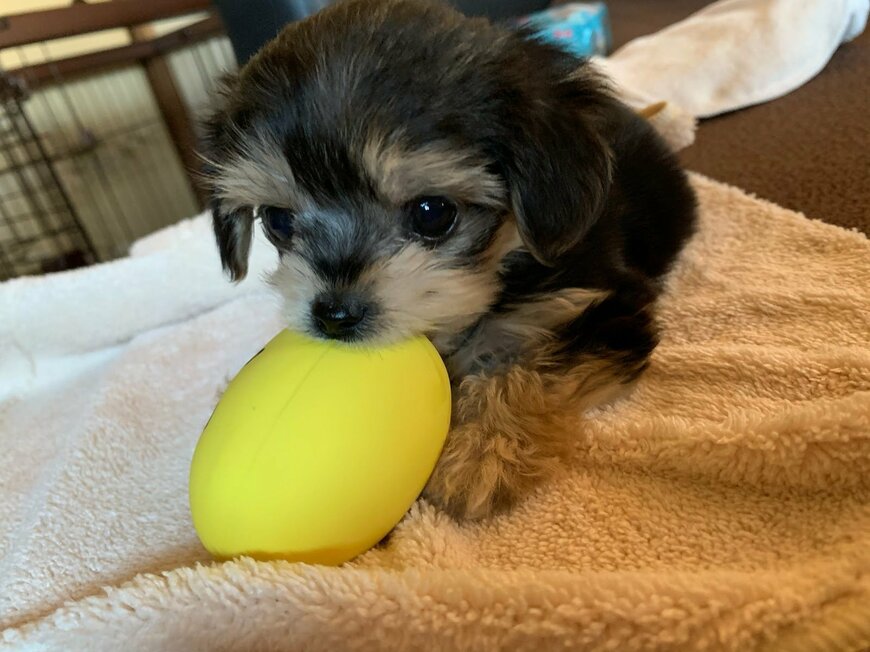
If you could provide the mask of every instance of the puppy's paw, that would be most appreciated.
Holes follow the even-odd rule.
[[[552,473],[559,463],[558,456],[547,454],[527,439],[518,439],[508,434],[490,434],[473,425],[465,425],[451,431],[441,457],[424,491],[424,497],[458,520],[476,520],[507,511],[526,496],[535,486]]]

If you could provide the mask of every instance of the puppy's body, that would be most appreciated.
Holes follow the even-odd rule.
[[[512,503],[553,470],[570,441],[571,423],[583,409],[629,385],[645,367],[656,342],[652,311],[661,279],[694,226],[694,198],[674,157],[645,121],[614,99],[590,67],[554,48],[423,0],[350,0],[288,28],[224,86],[222,104],[209,121],[206,154],[214,201],[215,228],[225,268],[236,278],[244,276],[252,224],[259,217],[282,257],[272,281],[284,296],[287,325],[317,336],[364,342],[380,342],[426,333],[445,357],[455,388],[454,426],[426,495],[458,516],[479,517]]]

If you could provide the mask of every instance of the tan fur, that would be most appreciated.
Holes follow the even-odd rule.
[[[388,139],[380,135],[375,135],[363,146],[362,159],[365,170],[374,181],[377,189],[389,201],[399,205],[416,197],[428,195],[443,195],[486,206],[501,206],[504,200],[505,190],[498,176],[488,171],[483,160],[474,152],[461,150],[447,144],[431,143],[422,148],[412,149],[402,143],[399,135]]]
[[[441,456],[424,492],[425,497],[458,518],[479,519],[507,509],[558,470],[561,460],[575,443],[565,433],[574,431],[584,411],[626,390],[613,363],[604,358],[590,358],[581,361],[567,372],[556,369],[545,347],[532,358],[502,373],[467,377],[458,389],[452,428]]]
[[[504,255],[517,244],[516,228],[508,221],[499,231],[482,264],[477,269],[467,269],[445,266],[444,261],[431,251],[417,244],[409,245],[396,255],[384,259],[366,271],[360,279],[360,285],[370,284],[385,312],[382,322],[387,329],[380,338],[390,340],[420,332],[428,333],[437,339],[440,332],[455,333],[474,323],[491,305],[500,289],[496,272]]]
[[[499,289],[497,278],[487,269],[471,270],[448,267],[429,250],[417,244],[410,244],[396,255],[383,259],[364,273],[361,283],[371,282],[384,311],[382,322],[399,336],[420,332],[429,332],[443,329],[456,330],[466,327],[478,319],[495,298]]]
[[[214,170],[207,179],[216,197],[221,200],[226,210],[265,205],[290,207],[297,212],[311,207],[311,199],[298,188],[294,175],[286,159],[277,147],[268,147],[266,138],[253,138],[246,141],[246,150],[242,155],[222,163],[206,160]]]

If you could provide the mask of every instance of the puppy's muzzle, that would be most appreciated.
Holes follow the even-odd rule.
[[[319,297],[312,305],[312,315],[316,327],[323,336],[333,339],[346,339],[352,337],[357,331],[367,314],[367,307],[361,302],[350,298],[328,297]]]

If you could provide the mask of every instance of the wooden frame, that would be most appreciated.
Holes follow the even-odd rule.
[[[191,25],[156,38],[134,42],[133,44],[23,67],[8,71],[10,75],[18,76],[26,81],[29,88],[35,88],[51,83],[61,78],[68,79],[112,68],[143,62],[166,54],[176,49],[220,35],[225,31],[219,17],[213,15]]]
[[[61,8],[20,14],[0,16],[0,49],[120,27],[128,27],[163,19],[212,9],[211,0],[114,0],[94,4],[80,3]]]

